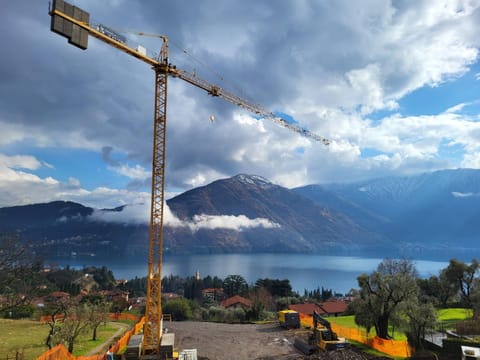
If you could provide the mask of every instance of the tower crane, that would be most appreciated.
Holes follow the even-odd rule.
[[[142,358],[147,359],[159,358],[162,333],[161,280],[163,240],[163,222],[165,175],[166,121],[167,97],[167,81],[168,77],[178,78],[203,90],[212,96],[221,98],[250,112],[264,118],[313,140],[328,145],[329,140],[297,125],[291,123],[279,116],[216,85],[210,83],[189,72],[179,69],[168,61],[168,37],[159,35],[162,40],[162,45],[158,58],[148,56],[142,47],[133,48],[127,45],[126,38],[113,30],[101,24],[94,25],[89,22],[89,13],[62,0],[54,0],[49,13],[51,17],[51,30],[67,38],[69,43],[84,50],[88,48],[88,35],[92,36],[150,65],[155,72],[154,126],[150,221],[148,261],[147,288],[145,321],[142,350]]]

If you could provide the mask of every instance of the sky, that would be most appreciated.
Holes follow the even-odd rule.
[[[170,42],[169,59],[173,64],[264,108],[286,116],[290,121],[330,140],[329,146],[311,140],[233,105],[179,79],[170,78],[168,83],[166,197],[241,173],[258,175],[289,188],[305,185],[358,181],[386,176],[409,175],[445,169],[480,168],[480,0],[393,1],[379,0],[350,1],[344,0],[246,0],[160,1],[105,0],[101,1],[71,0],[73,4],[90,13],[90,21],[104,24],[126,36],[129,45],[142,44],[151,54],[158,53],[162,43],[160,37],[140,36],[137,32],[167,35]],[[141,207],[140,214],[132,209],[130,216],[144,218],[150,194],[154,91],[154,73],[148,65],[92,37],[85,52],[68,44],[66,39],[50,31],[49,2],[35,0],[13,1],[1,0],[2,55],[0,59],[0,207],[69,199],[96,208],[109,208],[126,204]]]

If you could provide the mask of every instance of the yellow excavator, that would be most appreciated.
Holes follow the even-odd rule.
[[[313,313],[313,332],[310,338],[310,343],[317,346],[319,349],[328,351],[342,349],[346,347],[347,343],[345,338],[338,337],[336,333],[332,329],[329,321],[322,317],[315,311]]]
[[[337,335],[331,328],[330,322],[323,318],[315,310],[313,313],[313,330],[308,339],[308,343],[299,338],[295,338],[294,342],[294,346],[303,353],[309,355],[319,351],[326,351],[341,350],[347,347],[347,342],[345,338],[339,337]]]

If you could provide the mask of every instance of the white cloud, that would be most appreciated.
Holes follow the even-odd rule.
[[[433,6],[430,1],[398,2],[371,0],[364,2],[305,2],[301,1],[220,3],[215,1],[185,5],[174,2],[162,4],[152,1],[134,3],[112,0],[106,4],[77,0],[76,5],[91,11],[97,19],[113,26],[168,34],[172,39],[170,60],[183,69],[194,70],[209,81],[227,80],[220,84],[238,95],[271,110],[287,112],[311,130],[332,140],[329,148],[316,144],[267,121],[259,121],[220,99],[214,98],[178,79],[168,82],[167,190],[178,192],[239,173],[257,173],[287,187],[310,183],[352,180],[387,174],[397,174],[463,165],[478,166],[476,156],[479,141],[478,114],[468,117],[459,114],[472,98],[470,94],[442,114],[406,116],[400,104],[403,97],[423,88],[438,87],[463,75],[479,57],[478,1],[440,1]],[[60,154],[63,150],[78,149],[98,152],[110,146],[128,159],[128,163],[108,169],[139,182],[150,177],[151,155],[152,109],[154,94],[153,73],[148,66],[92,38],[85,53],[70,46],[63,39],[50,32],[40,5],[26,6],[19,2],[11,2],[4,7],[5,19],[0,28],[6,34],[17,22],[23,25],[3,43],[6,56],[0,59],[0,73],[4,85],[0,89],[0,146],[19,149],[56,148]],[[3,160],[0,204],[65,197],[101,207],[135,203],[137,192],[114,189],[108,178],[94,179],[97,168],[65,183],[36,171],[49,167],[39,157]],[[399,111],[396,115],[372,119],[368,115],[377,110]],[[452,148],[461,148],[457,158],[442,158]],[[159,49],[160,41],[138,38],[154,49]],[[378,155],[363,159],[364,149],[374,149]],[[197,61],[191,61],[176,44],[188,49]],[[81,187],[87,178],[94,184],[90,190]],[[217,118],[213,124],[208,120],[212,113]],[[38,54],[33,62],[30,53]]]
[[[139,203],[135,204],[131,204],[125,205],[121,211],[111,211],[95,210],[89,218],[93,221],[109,222],[120,223],[130,223],[147,224],[149,223],[150,209],[150,205],[146,203]]]
[[[462,103],[455,105],[449,108],[444,112],[448,113],[457,113],[461,111],[466,106],[468,106],[468,103]]]
[[[477,146],[477,151],[465,154],[462,163],[461,162],[462,167],[476,169],[480,169],[480,146]]]
[[[268,229],[281,227],[278,223],[273,223],[267,219],[263,218],[259,218],[251,219],[244,215],[232,216],[234,215],[220,215],[218,216],[201,214],[203,215],[195,215],[192,222],[188,222],[187,225],[192,231],[197,231],[201,229],[225,229],[241,231],[245,229],[261,227]]]
[[[143,180],[148,179],[151,177],[151,171],[146,170],[144,167],[137,164],[136,165],[132,167],[126,164],[122,164],[120,165],[115,167],[111,166],[107,167],[111,170],[119,174],[127,177],[131,179],[139,180]]]
[[[472,192],[467,193],[457,192],[452,192],[452,195],[457,198],[468,198],[476,196],[479,196],[480,194],[476,193],[470,193]]]
[[[24,169],[33,170],[39,169],[43,164],[33,156],[18,155],[12,156],[8,156],[0,153],[0,168]]]
[[[266,229],[279,228],[279,224],[270,221],[264,218],[259,218],[251,219],[244,215],[209,215],[203,214],[194,216],[192,220],[187,221],[183,221],[177,218],[171,211],[166,202],[164,205],[164,225],[172,227],[184,227],[193,232],[203,229],[215,230],[216,229],[224,229],[240,231],[253,228],[264,228]],[[122,223],[130,223],[149,224],[150,218],[150,207],[149,203],[128,204],[120,211],[104,211],[96,210],[90,217],[92,221],[98,221]]]

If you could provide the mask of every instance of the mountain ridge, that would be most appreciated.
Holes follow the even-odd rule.
[[[175,254],[212,253],[298,252],[335,255],[408,256],[419,252],[426,254],[437,251],[445,251],[452,247],[463,249],[477,249],[480,207],[480,171],[468,169],[438,171],[409,177],[386,178],[347,184],[309,185],[292,189],[285,188],[257,175],[240,174],[230,178],[217,180],[207,185],[187,191],[167,201],[170,210],[178,219],[177,223],[165,225],[164,252]],[[58,256],[68,256],[73,253],[112,256],[145,255],[148,247],[148,224],[108,222],[93,214],[123,214],[128,205],[110,209],[95,209],[68,201],[54,201],[49,203],[0,208],[0,234],[13,234],[29,241],[36,251]]]

